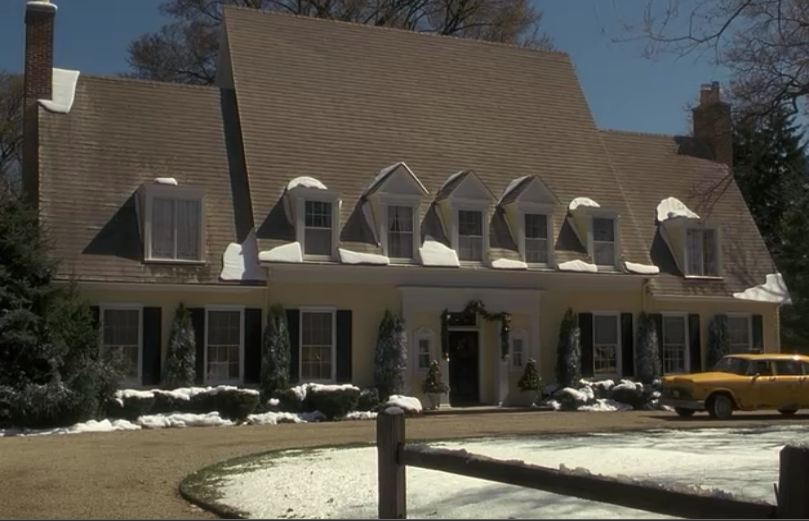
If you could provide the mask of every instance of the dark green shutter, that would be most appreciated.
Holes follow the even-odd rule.
[[[299,373],[300,331],[300,313],[298,309],[286,309],[287,322],[290,344],[290,361],[289,365],[290,371],[290,383],[298,383],[300,371]]]
[[[702,371],[701,330],[699,314],[688,314],[688,324],[690,359],[690,372],[698,372]]]
[[[633,317],[632,313],[622,313],[620,317],[621,323],[622,355],[622,377],[634,376],[634,340]]]
[[[657,347],[660,366],[660,375],[664,374],[664,364],[663,359],[664,355],[663,350],[663,315],[659,313],[649,314],[655,329],[657,341]]]
[[[100,324],[100,310],[99,306],[93,305],[94,306],[90,306],[91,316],[92,316],[93,326],[97,329],[99,328]]]
[[[262,313],[261,309],[255,308],[247,308],[245,312],[244,322],[245,326],[244,337],[244,377],[245,383],[259,383],[261,371],[261,353]]]
[[[763,352],[763,316],[759,314],[753,314],[752,317],[752,348]]]
[[[352,378],[352,310],[338,310],[336,314],[336,381],[342,383],[350,383]]]
[[[201,385],[204,381],[205,367],[205,328],[206,316],[204,308],[189,308],[188,310],[191,315],[192,326],[194,330],[196,347],[196,358],[195,362],[196,372],[196,383]]]
[[[592,377],[594,372],[593,347],[593,313],[578,313],[579,321],[581,345],[581,373],[583,377]]]
[[[142,385],[159,385],[161,373],[162,317],[162,311],[160,307],[144,307],[142,313],[143,313],[142,320],[143,331],[142,342],[143,349],[142,354]]]

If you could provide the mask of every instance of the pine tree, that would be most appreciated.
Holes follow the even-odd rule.
[[[730,352],[729,338],[727,324],[727,316],[722,314],[718,314],[714,316],[709,325],[707,363],[710,369],[724,356]]]
[[[562,387],[576,386],[581,378],[581,357],[580,330],[577,323],[577,319],[572,309],[568,309],[565,314],[561,323],[557,348],[556,375],[558,385]]]
[[[662,375],[659,335],[657,328],[652,318],[647,313],[641,313],[638,318],[637,346],[638,346],[636,358],[637,362],[637,375],[641,383],[650,384]]]
[[[285,310],[281,305],[275,304],[269,309],[267,325],[265,329],[262,344],[261,381],[261,389],[264,397],[269,398],[275,390],[289,388],[290,342]]]
[[[536,363],[534,359],[529,359],[526,364],[522,375],[517,384],[520,390],[525,391],[539,391],[541,379],[536,368]]]
[[[188,387],[194,384],[196,377],[196,341],[190,313],[183,303],[180,303],[176,311],[170,335],[163,379],[165,386],[169,388]]]
[[[403,321],[387,309],[379,326],[374,365],[374,381],[382,401],[387,400],[390,395],[402,393],[404,386],[404,374],[406,367],[406,352]]]

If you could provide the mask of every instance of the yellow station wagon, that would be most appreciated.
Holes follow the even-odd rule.
[[[809,408],[809,356],[784,354],[734,354],[723,357],[710,372],[663,377],[662,403],[673,407],[680,416],[687,417],[705,409],[713,418],[726,419],[736,410],[778,409],[783,415],[792,415],[800,408]]]

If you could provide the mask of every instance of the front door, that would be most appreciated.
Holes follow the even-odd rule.
[[[449,336],[449,381],[450,390],[449,397],[451,406],[473,405],[479,403],[479,380],[478,331],[450,331]]]

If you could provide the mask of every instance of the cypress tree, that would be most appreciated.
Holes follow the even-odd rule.
[[[269,310],[267,323],[262,340],[261,389],[264,397],[269,398],[275,390],[289,388],[290,342],[285,310],[280,304],[275,304]]]
[[[196,341],[190,313],[182,301],[176,310],[170,335],[163,379],[165,386],[169,388],[187,387],[194,385],[196,374]]]
[[[374,381],[382,401],[386,401],[390,395],[403,392],[404,384],[404,374],[406,367],[406,353],[403,320],[386,309],[379,327],[374,364]]]
[[[558,385],[562,387],[576,386],[581,378],[581,357],[580,330],[577,323],[577,318],[573,311],[569,308],[566,312],[560,325],[559,340],[557,346],[556,375]]]
[[[721,358],[730,352],[730,348],[727,324],[727,316],[722,314],[718,314],[714,316],[709,325],[707,363],[710,370]]]
[[[659,334],[652,318],[647,313],[641,313],[638,318],[637,347],[637,363],[638,377],[640,381],[646,384],[651,384],[655,379],[659,378],[662,372],[660,350]]]

